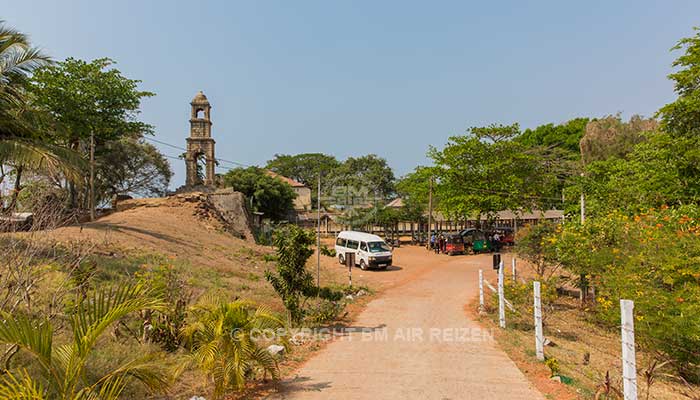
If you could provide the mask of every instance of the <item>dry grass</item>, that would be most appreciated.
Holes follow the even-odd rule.
[[[500,331],[496,338],[501,346],[533,382],[545,393],[550,393],[551,398],[574,398],[591,399],[606,381],[606,373],[612,386],[621,389],[621,349],[619,328],[608,329],[591,321],[592,313],[576,299],[562,296],[553,304],[553,310],[549,310],[545,316],[544,334],[552,343],[545,347],[545,356],[557,359],[561,368],[561,375],[571,378],[573,382],[564,393],[552,394],[551,385],[543,382],[549,376],[549,369],[542,363],[536,361],[534,350],[534,330],[527,326],[532,319],[530,304],[520,308],[520,315],[510,315],[510,318],[518,318],[529,323],[510,326],[506,331]],[[696,396],[700,395],[700,387],[689,387],[676,380],[663,375],[669,372],[662,369],[653,371],[654,355],[637,350],[638,387],[639,399],[649,399],[664,400],[693,398],[683,394],[692,393]],[[481,322],[497,328],[497,299],[492,296],[486,296],[488,315],[481,318]],[[533,273],[522,260],[518,260],[519,278],[532,279]],[[654,376],[654,381],[650,387],[646,384],[645,371]],[[470,308],[475,310],[478,303],[477,298]]]

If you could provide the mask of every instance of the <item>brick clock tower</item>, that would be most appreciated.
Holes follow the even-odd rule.
[[[191,102],[190,135],[187,139],[187,149],[185,157],[186,165],[186,186],[194,186],[199,185],[214,186],[215,182],[215,141],[211,136],[211,129],[212,123],[210,117],[211,106],[206,96],[200,91],[196,95]],[[205,163],[204,180],[200,179],[197,173],[197,163],[199,158],[203,156]]]

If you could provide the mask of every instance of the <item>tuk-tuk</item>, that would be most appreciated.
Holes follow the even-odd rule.
[[[461,232],[460,234],[463,238],[465,250],[470,249],[475,254],[483,252],[488,252],[492,251],[492,246],[486,235],[483,231],[474,228],[470,228]]]
[[[463,237],[459,234],[448,234],[445,238],[446,243],[445,246],[445,253],[451,256],[457,254],[464,254],[465,249]]]

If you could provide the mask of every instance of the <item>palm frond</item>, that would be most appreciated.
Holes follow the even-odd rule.
[[[52,362],[52,347],[53,329],[49,321],[43,321],[37,322],[21,315],[10,315],[3,313],[0,323],[0,342],[16,345],[34,355],[45,369],[49,372]]]
[[[0,161],[15,165],[20,165],[28,169],[38,171],[45,171],[53,174],[60,173],[64,174],[67,179],[77,183],[81,182],[83,173],[81,167],[85,162],[76,153],[71,150],[30,140],[16,139],[0,139]]]
[[[171,380],[171,376],[167,372],[162,366],[162,362],[151,356],[147,356],[139,359],[128,362],[117,368],[111,371],[92,385],[83,389],[83,393],[94,393],[100,395],[96,397],[102,400],[107,399],[117,399],[131,379],[141,382],[152,392],[162,392],[166,390]]]
[[[4,399],[23,400],[43,400],[47,399],[44,389],[41,384],[33,379],[26,370],[22,370],[18,376],[9,373],[0,377],[0,398]]]
[[[106,290],[97,291],[80,303],[71,319],[75,341],[78,353],[82,356],[88,353],[105,329],[127,315],[134,312],[147,309],[160,309],[165,306],[163,300],[156,297],[141,284],[134,284]]]

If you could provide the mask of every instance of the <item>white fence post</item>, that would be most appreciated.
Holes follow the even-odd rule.
[[[512,276],[513,282],[516,282],[516,260],[515,256],[513,256],[512,261]]]
[[[500,327],[504,329],[506,328],[505,311],[504,285],[504,266],[502,260],[499,265],[498,276],[498,285],[499,307],[499,323]]]
[[[542,312],[541,303],[541,291],[540,282],[536,281],[533,282],[534,296],[534,318],[535,330],[536,358],[541,361],[545,360],[544,354],[543,343],[544,345],[543,328]]]
[[[479,311],[482,312],[484,311],[484,285],[483,274],[483,270],[479,269],[479,300],[480,304],[479,307]]]
[[[621,315],[621,331],[622,353],[623,375],[623,391],[625,400],[637,400],[637,385],[636,362],[636,357],[634,333],[634,313],[633,315],[634,303],[632,300],[626,300],[620,299]]]

